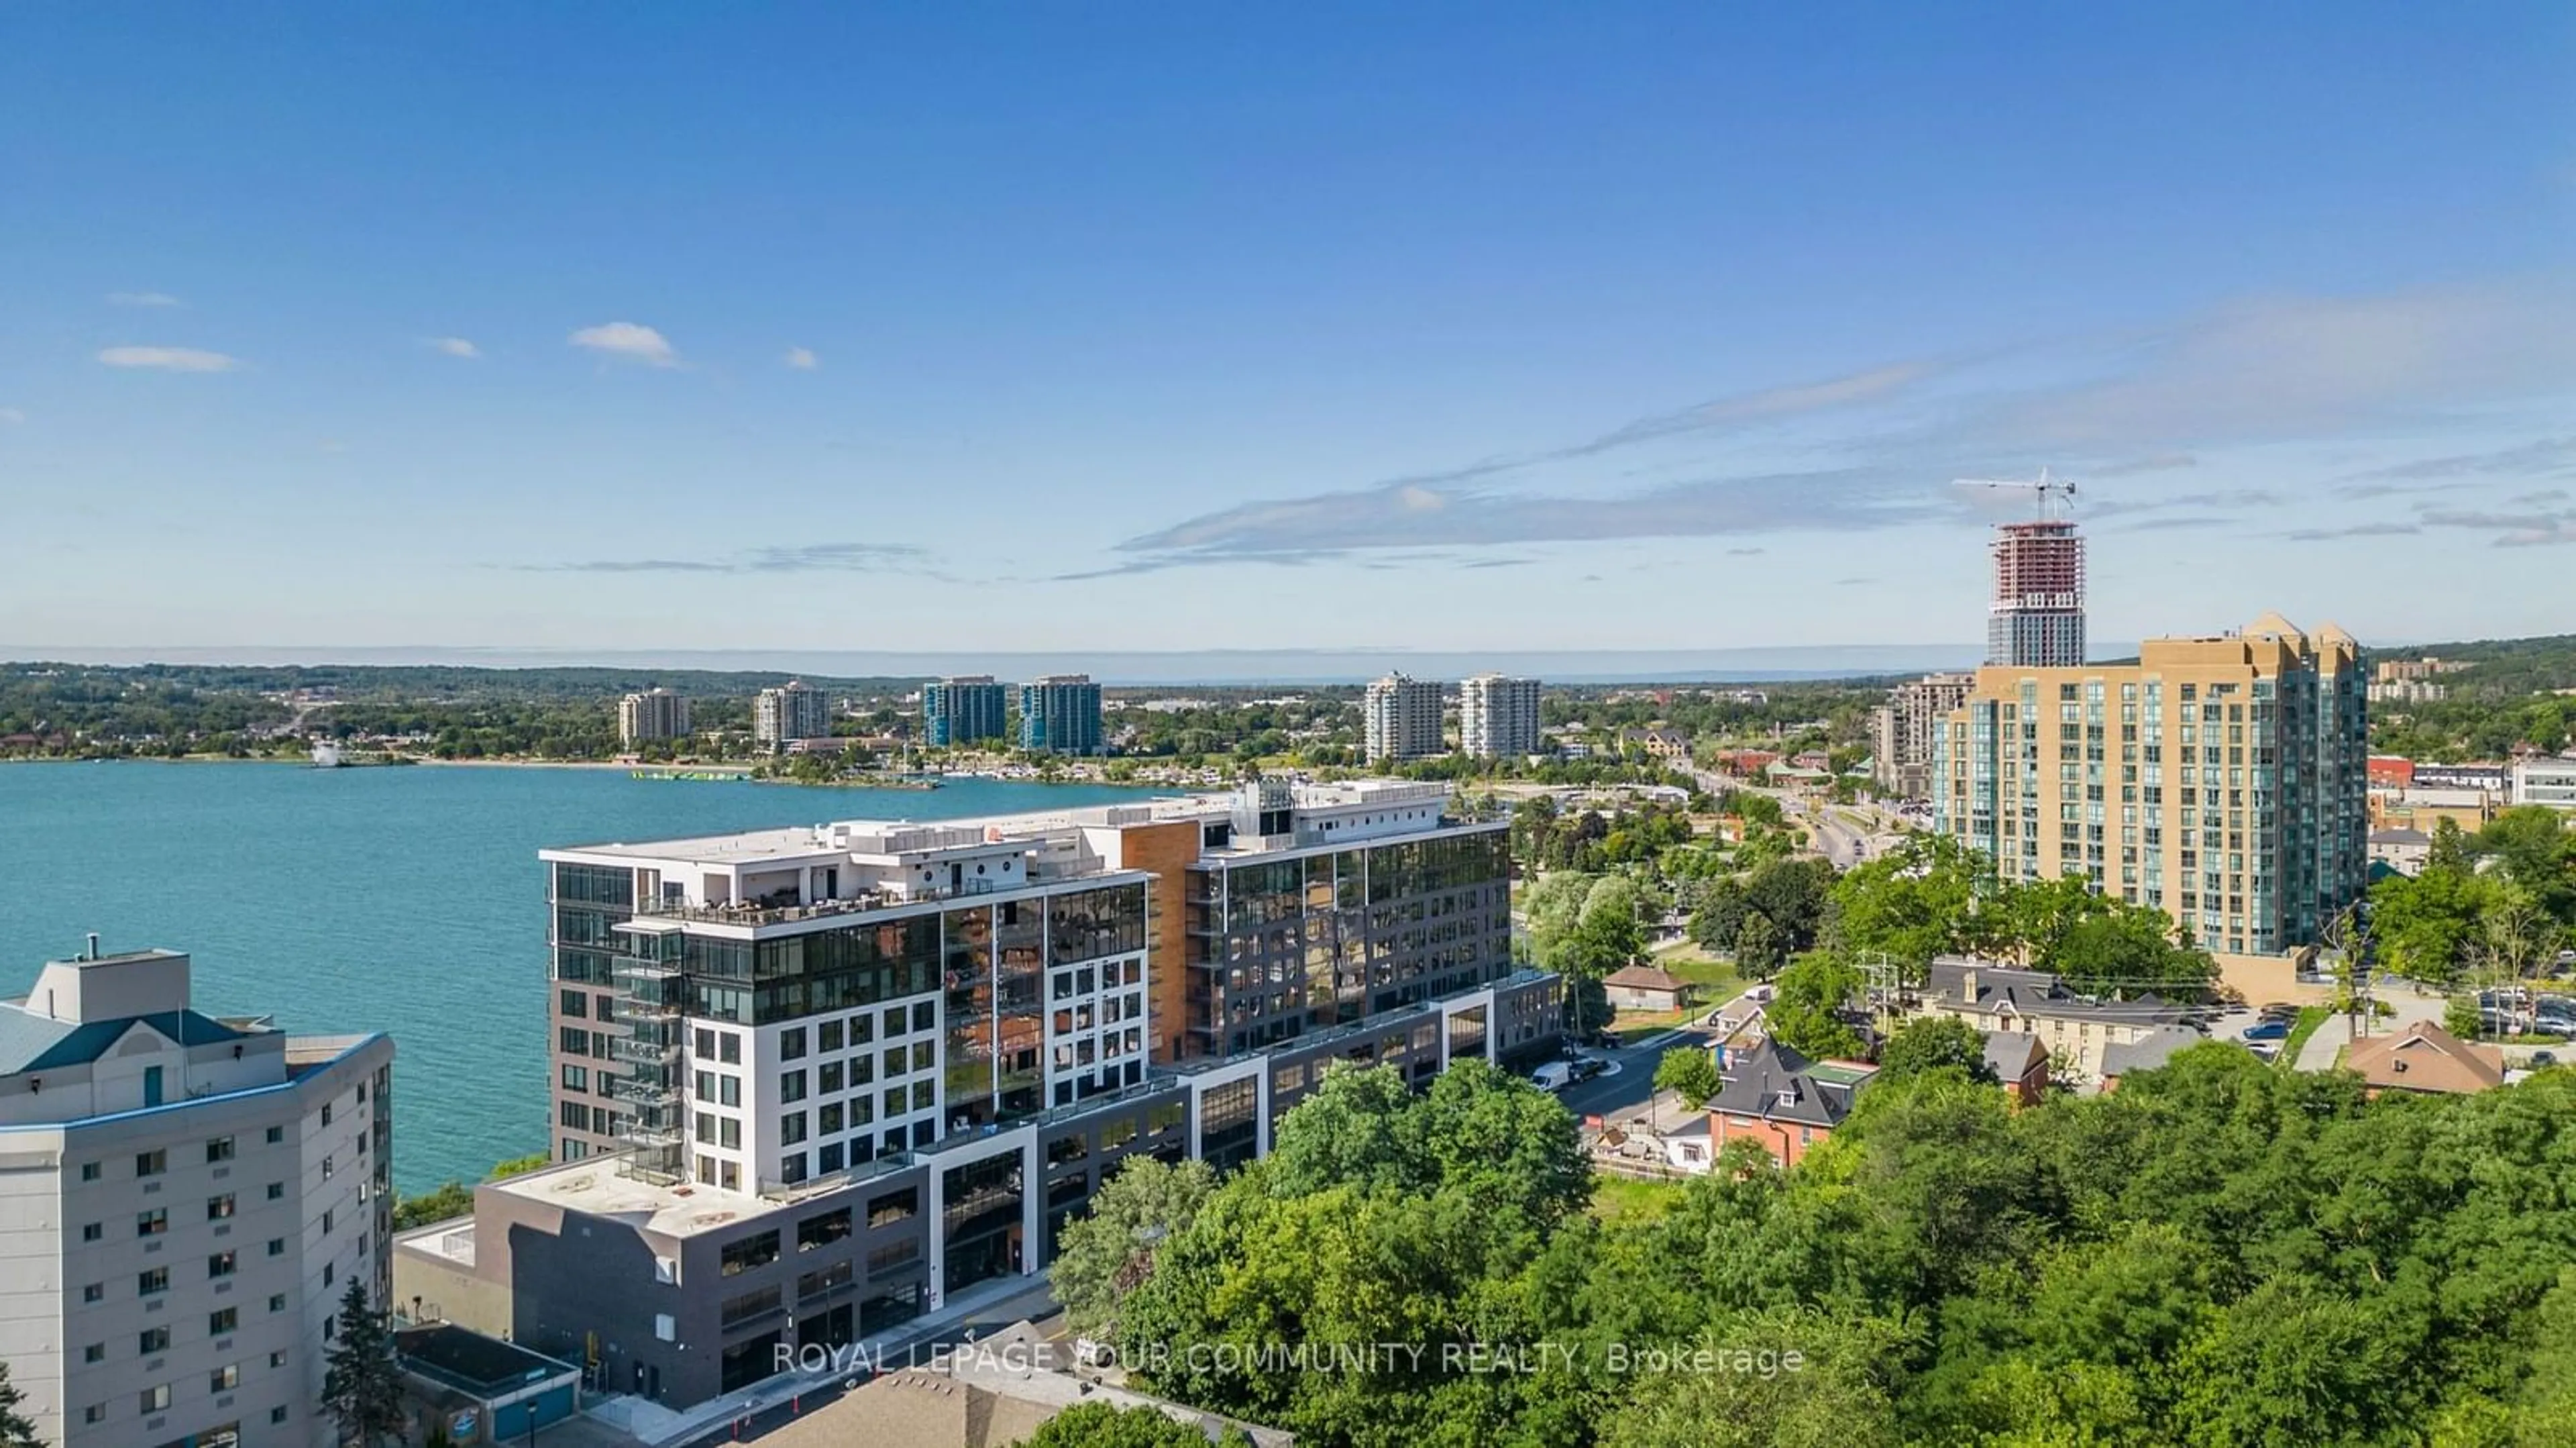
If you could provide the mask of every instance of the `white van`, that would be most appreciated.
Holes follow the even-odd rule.
[[[1572,1083],[1572,1067],[1570,1062],[1556,1061],[1542,1065],[1533,1072],[1530,1078],[1531,1082],[1542,1090],[1552,1093],[1560,1092]]]

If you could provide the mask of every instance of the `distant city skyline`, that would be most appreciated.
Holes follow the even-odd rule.
[[[1950,480],[2063,471],[2091,546],[2090,628],[2107,639],[2216,631],[2269,608],[2376,643],[2561,633],[2576,527],[2575,13],[2540,4],[2444,12],[2381,2],[2312,13],[2207,6],[1832,13],[1703,6],[1038,10],[329,12],[330,24],[243,25],[227,10],[21,9],[0,49],[0,175],[16,200],[0,263],[0,640],[55,654],[378,650],[826,654],[898,642],[952,673],[1007,652],[1118,681],[1117,652],[1416,650],[1551,677],[1547,654],[1922,645],[1916,668],[1972,663],[1985,618],[1985,529],[2018,507]]]

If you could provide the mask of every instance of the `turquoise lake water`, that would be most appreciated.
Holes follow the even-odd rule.
[[[193,954],[196,1005],[215,1014],[272,1014],[293,1033],[389,1032],[397,1042],[395,1167],[399,1189],[415,1193],[448,1178],[475,1179],[496,1161],[546,1148],[545,1009],[547,955],[541,847],[656,838],[856,818],[934,818],[1062,808],[1137,796],[1136,790],[967,780],[933,791],[880,791],[729,782],[640,781],[612,770],[451,767],[314,769],[290,765],[119,762],[0,765],[0,998],[23,995],[43,961],[75,955],[93,930],[106,950],[164,947]]]

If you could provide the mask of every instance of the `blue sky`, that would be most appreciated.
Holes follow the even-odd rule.
[[[2228,627],[2266,609],[2409,640],[2576,630],[2576,9],[2542,3],[2444,6],[1022,5],[920,6],[18,6],[0,24],[0,647],[1008,650],[1353,647],[1570,650],[1972,641],[1982,635],[1982,529],[2017,506],[1949,483],[2053,467],[2082,480],[2099,638]]]

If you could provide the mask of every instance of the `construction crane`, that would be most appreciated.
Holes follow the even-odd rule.
[[[2034,493],[2040,520],[2047,521],[2052,517],[2052,499],[2070,511],[2078,489],[2072,480],[2052,476],[2047,468],[2043,467],[2036,481],[2014,480],[1954,479],[1955,486],[2030,491]]]

